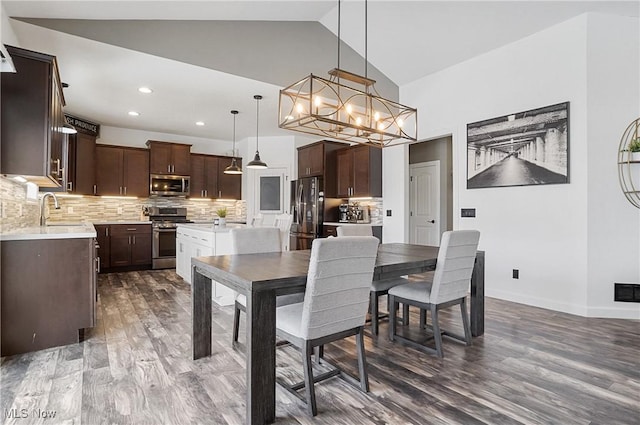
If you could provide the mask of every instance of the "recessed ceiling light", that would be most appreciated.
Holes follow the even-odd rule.
[[[197,121],[195,124],[198,126],[204,126],[205,124],[205,123],[201,121]]]
[[[138,116],[141,114],[135,111],[130,111],[129,110],[128,115],[133,116]]]
[[[145,94],[149,94],[153,92],[153,90],[147,87],[141,87],[137,90],[140,92]]]

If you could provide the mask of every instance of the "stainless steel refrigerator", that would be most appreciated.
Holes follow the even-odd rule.
[[[337,221],[338,211],[338,207],[342,200],[338,199],[324,197],[323,179],[318,177],[310,177],[297,180],[291,181],[291,211],[293,215],[293,221],[290,234],[290,250],[297,250],[310,249],[313,239],[318,238],[323,236],[323,222],[328,221]]]

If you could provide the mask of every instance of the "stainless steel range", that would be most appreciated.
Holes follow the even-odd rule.
[[[187,209],[180,207],[176,208],[172,207],[151,207],[149,210],[149,216],[152,222],[153,241],[152,246],[152,269],[159,269],[176,268],[176,231],[178,223],[188,223],[192,221],[186,219]]]

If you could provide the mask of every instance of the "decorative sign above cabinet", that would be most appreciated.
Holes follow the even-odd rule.
[[[67,123],[74,127],[79,131],[99,138],[100,125],[78,118],[67,114],[65,114],[65,118]]]

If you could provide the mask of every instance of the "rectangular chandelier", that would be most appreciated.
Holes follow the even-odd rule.
[[[381,148],[417,141],[417,110],[394,101],[388,100],[378,95],[374,87],[374,80],[336,68],[329,71],[330,81],[312,74],[280,91],[279,108],[279,127],[285,129],[317,135],[323,137],[369,145]],[[341,80],[347,80],[363,86],[363,89],[357,89],[341,84]]]

